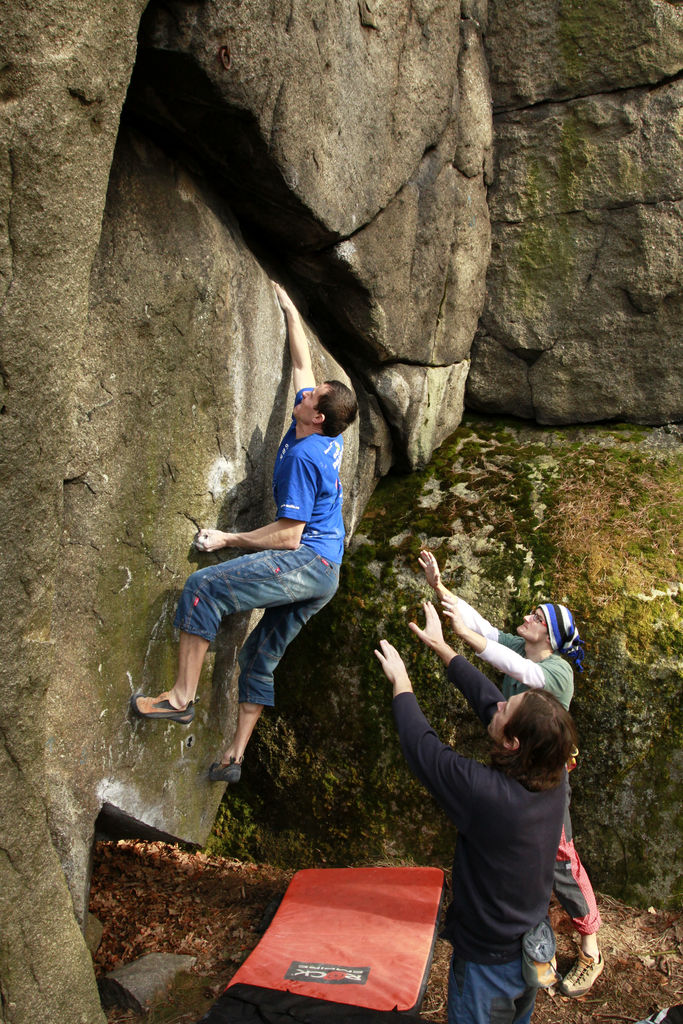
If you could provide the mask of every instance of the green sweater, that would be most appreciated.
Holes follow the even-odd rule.
[[[571,666],[559,655],[554,653],[538,663],[545,677],[545,690],[555,696],[565,708],[569,709],[574,689],[573,672]],[[524,657],[525,653],[525,642],[521,637],[503,632],[499,630],[497,639],[500,644],[513,650]],[[527,692],[529,688],[510,675],[506,674],[503,678],[501,689],[506,699],[515,694]]]

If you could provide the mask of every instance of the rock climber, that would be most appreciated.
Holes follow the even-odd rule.
[[[252,531],[236,533],[201,527],[194,540],[198,550],[210,552],[233,547],[249,553],[198,570],[187,579],[176,612],[175,625],[180,631],[178,670],[173,688],[154,697],[139,695],[132,697],[133,711],[142,718],[189,724],[193,718],[196,692],[204,657],[224,615],[259,608],[265,609],[262,618],[247,639],[239,655],[239,705],[236,732],[221,760],[210,765],[209,779],[234,784],[240,780],[245,749],[264,706],[274,705],[274,672],[287,647],[308,620],[330,601],[337,589],[345,535],[342,513],[343,494],[339,474],[343,451],[342,433],[357,417],[357,403],[352,390],[335,379],[316,385],[307,341],[299,313],[285,290],[275,283],[275,292],[286,319],[295,395],[292,422],[278,449],[273,475],[273,491],[276,508],[276,520]]]

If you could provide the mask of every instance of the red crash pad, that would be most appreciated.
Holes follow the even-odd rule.
[[[378,867],[365,868],[301,870],[294,876],[277,911],[263,938],[234,976],[225,994],[235,985],[252,985],[370,1009],[410,1011],[419,1006],[425,990],[433,950],[444,884],[444,873],[440,869],[415,867]]]

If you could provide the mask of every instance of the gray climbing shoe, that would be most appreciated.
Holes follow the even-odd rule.
[[[215,762],[210,766],[209,773],[209,779],[214,782],[225,782],[229,784],[234,784],[240,781],[243,759],[237,760],[231,757],[229,763]]]

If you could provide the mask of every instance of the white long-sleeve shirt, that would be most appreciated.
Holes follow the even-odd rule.
[[[458,608],[465,624],[486,639],[486,646],[479,656],[505,675],[502,688],[506,698],[516,692],[523,692],[523,688],[532,689],[546,689],[557,697],[567,708],[573,694],[573,674],[571,668],[559,655],[553,654],[540,662],[535,662],[524,656],[524,639],[501,632],[459,596]]]

